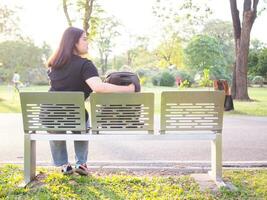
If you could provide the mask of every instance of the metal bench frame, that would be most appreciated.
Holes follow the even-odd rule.
[[[92,93],[90,97],[90,103],[91,109],[90,118],[92,127],[90,133],[86,134],[84,95],[80,92],[30,92],[20,93],[24,130],[24,179],[25,185],[29,183],[35,178],[36,164],[36,141],[41,140],[74,140],[78,141],[89,140],[118,140],[122,141],[127,140],[211,140],[211,170],[210,174],[213,180],[220,186],[224,185],[222,178],[222,133],[224,93],[220,91],[178,91],[176,92],[162,92],[161,99],[160,129],[159,131],[154,128],[154,93]],[[64,118],[65,122],[68,126],[64,126],[64,122],[58,126],[58,121],[52,117],[58,114],[48,113],[52,120],[51,124],[44,124],[40,112],[49,112],[54,109],[64,111],[68,116],[71,112],[75,112],[75,120]],[[50,132],[63,131],[79,131],[83,134],[47,134],[46,131]],[[199,123],[189,119],[186,119],[189,115],[197,114],[201,115]],[[205,126],[211,119],[205,119],[207,114],[215,114],[211,126]],[[29,118],[32,114],[35,119]],[[73,107],[77,107],[75,111],[73,111]],[[30,124],[29,121],[38,125]],[[68,127],[72,123],[75,125]]]

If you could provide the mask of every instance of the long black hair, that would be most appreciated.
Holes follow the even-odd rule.
[[[64,32],[59,46],[55,53],[51,56],[48,62],[47,66],[51,68],[58,68],[69,62],[71,58],[76,47],[75,46],[76,42],[77,44],[84,31],[81,29],[73,27],[68,27]]]

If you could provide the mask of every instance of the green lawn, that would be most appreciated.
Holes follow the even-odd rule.
[[[267,88],[249,88],[249,96],[254,101],[250,102],[242,102],[234,101],[235,111],[227,112],[225,113],[228,114],[251,115],[256,116],[267,116]],[[14,92],[13,87],[4,86],[0,86],[0,113],[15,113],[20,112],[19,98],[18,93]],[[151,92],[155,93],[155,113],[159,114],[160,110],[160,93],[163,91],[174,91],[179,89],[174,87],[170,88],[171,87],[143,87],[142,90],[144,92]],[[21,91],[47,91],[49,86],[32,86],[27,88],[22,88]],[[186,90],[213,90],[208,88],[190,88]]]
[[[26,188],[19,188],[18,185],[22,180],[22,170],[17,166],[11,165],[0,166],[0,199],[45,199],[82,199],[99,200],[103,199],[118,200],[122,200],[126,199],[137,200],[147,199],[148,200],[191,199],[197,200],[206,199],[216,199],[233,200],[238,199],[243,200],[247,199],[254,200],[262,200],[267,198],[267,170],[245,170],[233,171],[228,170],[224,171],[224,179],[230,181],[236,186],[237,190],[233,191],[223,188],[216,192],[208,191],[200,191],[199,185],[192,178],[187,175],[175,176],[135,176],[127,174],[123,172],[111,175],[105,175],[93,174],[87,177],[82,177],[78,175],[64,176],[58,172],[45,169],[38,169],[42,172],[37,181]]]

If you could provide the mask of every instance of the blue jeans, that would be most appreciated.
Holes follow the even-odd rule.
[[[68,155],[66,145],[66,141],[50,141],[50,147],[54,164],[56,166],[61,166],[68,163]],[[87,162],[88,150],[88,141],[74,141],[75,156],[76,164],[83,164]],[[62,134],[66,132],[53,132],[53,134],[58,133],[58,134]],[[73,132],[73,134],[80,134],[80,132]]]
[[[68,163],[68,155],[66,145],[66,141],[50,141],[50,147],[54,164],[56,166],[61,166]],[[83,164],[87,162],[88,150],[88,141],[74,141],[75,156],[76,164]]]

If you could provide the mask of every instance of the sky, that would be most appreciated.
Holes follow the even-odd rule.
[[[61,0],[0,0],[6,5],[23,7],[18,14],[20,18],[20,26],[24,34],[30,36],[38,46],[40,45],[45,41],[52,46],[54,50],[57,46],[63,32],[67,26],[67,24],[61,5]],[[129,39],[129,35],[141,35],[152,37],[151,44],[156,44],[159,40],[159,27],[155,17],[152,15],[152,6],[155,0],[134,0],[136,1],[128,0],[98,0],[108,14],[113,15],[123,24],[124,28],[121,37],[116,41],[117,45],[114,49],[115,54],[118,54],[133,44],[133,40]],[[214,11],[214,15],[213,18],[218,18],[224,20],[231,21],[231,16],[230,11],[229,0],[211,0],[211,7]],[[255,20],[250,38],[256,38],[266,43],[267,43],[266,31],[264,29],[266,25],[267,17],[267,11]],[[243,2],[239,0],[239,2]]]

